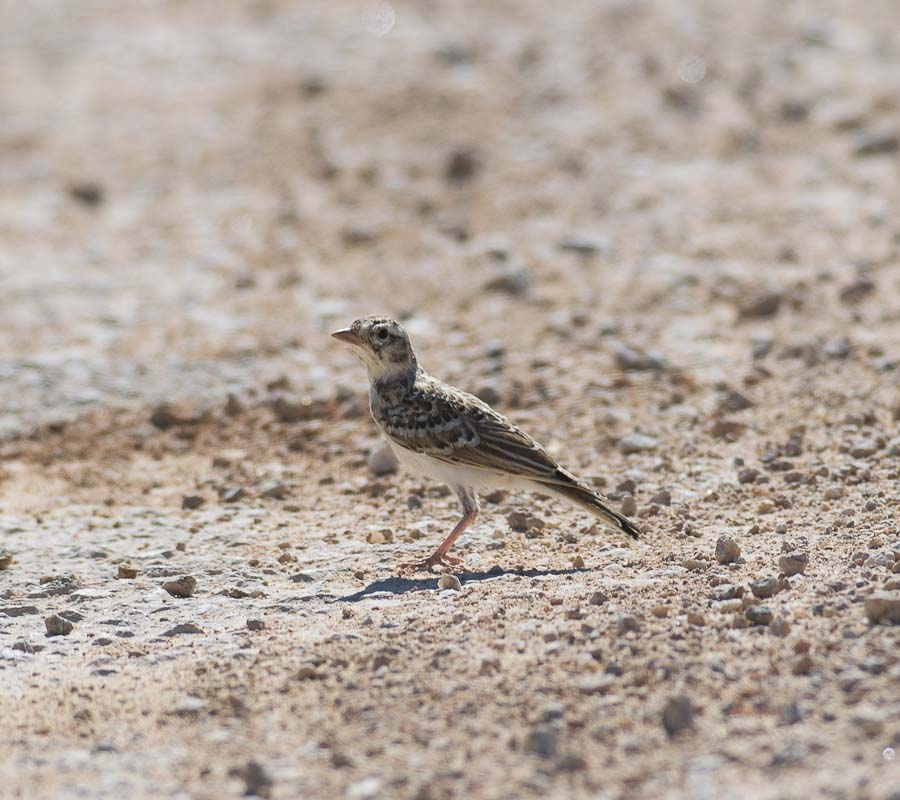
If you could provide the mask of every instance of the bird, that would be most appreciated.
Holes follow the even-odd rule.
[[[390,317],[375,315],[357,319],[348,327],[332,332],[331,337],[351,347],[366,367],[370,384],[369,404],[372,417],[402,466],[411,471],[447,484],[458,496],[462,516],[433,554],[423,560],[399,564],[400,570],[428,570],[461,564],[463,560],[447,554],[455,542],[476,519],[480,509],[478,490],[495,488],[520,489],[555,496],[571,502],[598,517],[609,526],[637,539],[641,532],[630,519],[610,508],[602,494],[564,468],[531,436],[479,398],[444,383],[426,372],[420,365],[404,326]]]

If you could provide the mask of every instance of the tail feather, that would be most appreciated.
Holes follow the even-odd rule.
[[[609,524],[623,531],[632,538],[637,539],[642,535],[640,529],[625,516],[608,507],[601,495],[591,488],[573,480],[572,482],[560,483],[541,483],[545,488],[575,503],[605,520]]]

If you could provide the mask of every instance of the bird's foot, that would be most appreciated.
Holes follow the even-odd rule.
[[[431,572],[435,566],[451,568],[462,563],[462,559],[444,554],[442,557],[436,553],[428,558],[420,561],[410,562],[404,562],[399,565],[399,570],[427,571]]]

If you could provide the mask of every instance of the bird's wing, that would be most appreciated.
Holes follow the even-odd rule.
[[[382,415],[379,421],[386,435],[399,446],[452,464],[469,466],[499,473],[551,483],[569,483],[573,479],[534,439],[475,397],[436,382],[415,390],[412,397],[407,397],[401,410],[394,408],[392,413]]]

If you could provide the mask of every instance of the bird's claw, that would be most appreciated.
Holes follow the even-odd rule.
[[[439,566],[449,568],[462,563],[462,559],[452,556],[446,555],[440,556],[436,554],[424,560],[412,562],[404,562],[399,565],[399,570],[409,570],[418,571],[422,570],[432,572],[435,566]]]

